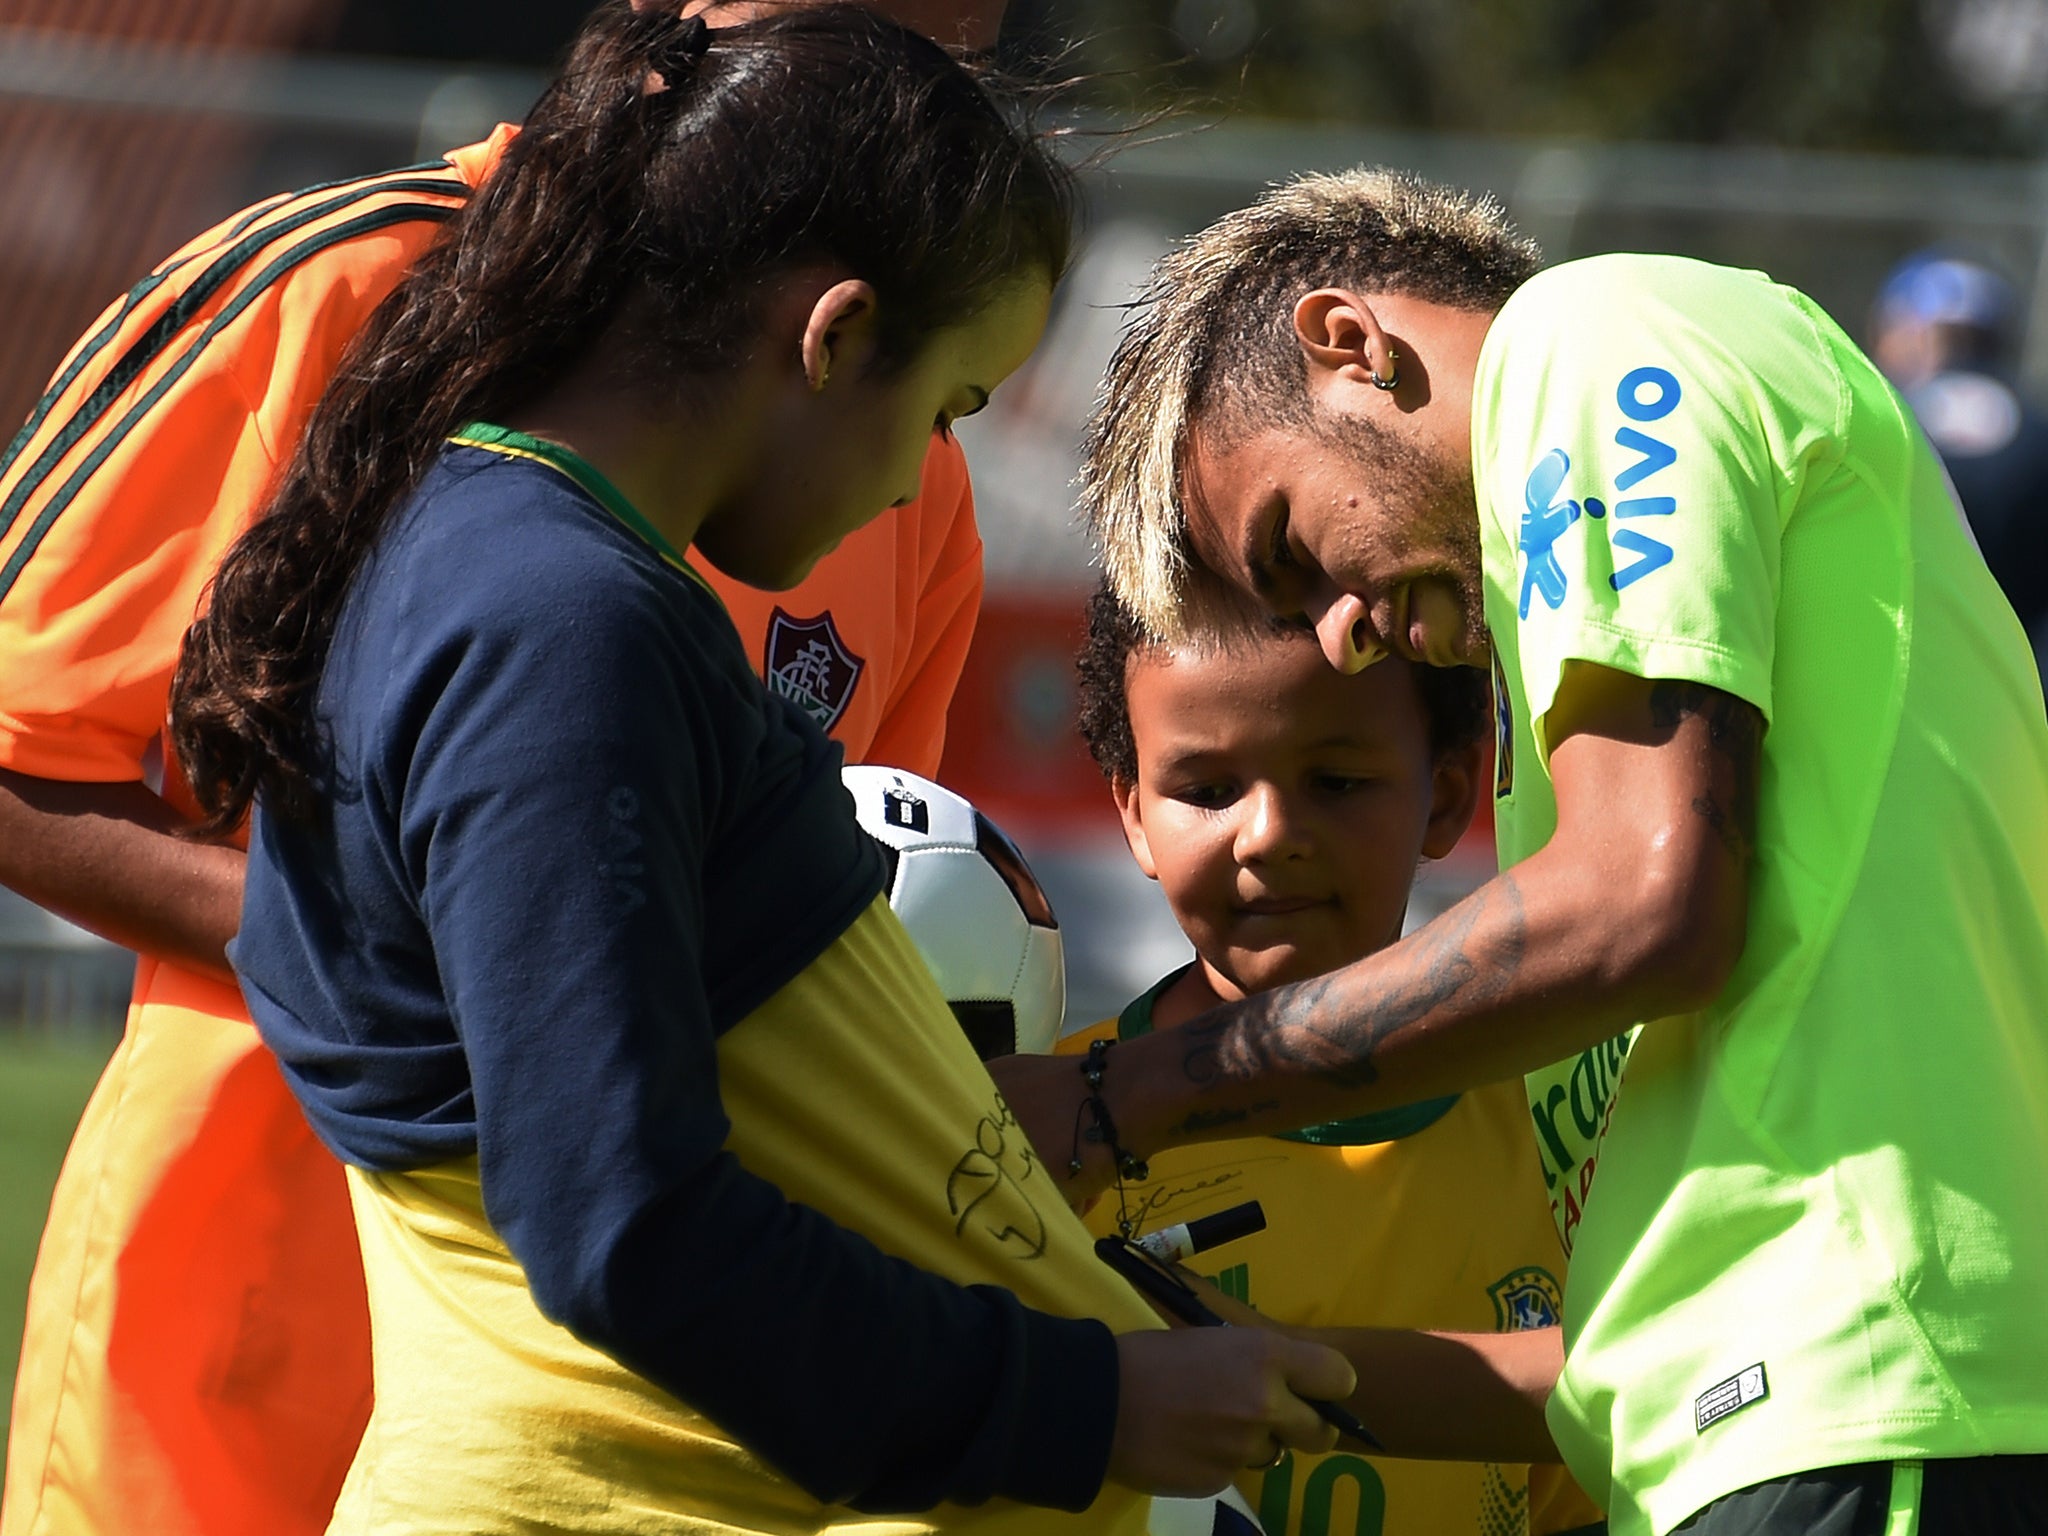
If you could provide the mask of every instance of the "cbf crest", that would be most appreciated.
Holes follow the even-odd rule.
[[[1539,1266],[1528,1266],[1511,1272],[1486,1288],[1495,1308],[1497,1331],[1510,1332],[1538,1329],[1558,1325],[1562,1311],[1562,1293],[1560,1284],[1548,1270]]]
[[[841,639],[829,611],[809,619],[797,619],[779,608],[773,612],[766,640],[764,668],[765,679],[772,690],[800,705],[823,730],[829,731],[843,716],[866,665],[863,659],[853,654]]]

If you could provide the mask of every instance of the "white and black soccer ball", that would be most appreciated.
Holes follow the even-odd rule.
[[[1147,1536],[1263,1536],[1263,1528],[1238,1490],[1229,1488],[1214,1498],[1177,1498],[1156,1497],[1152,1500],[1147,1525]]]
[[[1061,1030],[1066,994],[1063,946],[1054,911],[1014,843],[965,798],[907,770],[855,764],[842,770],[860,825],[882,845],[888,862],[886,890],[891,905],[920,949],[971,1043],[983,1060],[1016,1052],[1050,1053]]]

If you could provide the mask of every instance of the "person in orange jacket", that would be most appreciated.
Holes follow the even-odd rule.
[[[223,954],[241,910],[242,849],[177,837],[195,807],[160,745],[172,670],[220,555],[253,520],[351,337],[493,165],[517,129],[503,125],[490,138],[423,165],[272,198],[225,220],[178,251],[105,312],[64,361],[0,467],[0,883],[141,955],[126,1030],[83,1116],[59,1180],[36,1264],[13,1406],[0,1536],[317,1532],[324,1529],[371,1405],[369,1341],[361,1268],[340,1165],[317,1143],[254,1031]],[[829,729],[850,757],[934,774],[982,590],[981,549],[962,452],[935,435],[918,497],[853,534],[797,589],[772,595],[716,580],[756,667]],[[1004,0],[880,0],[876,8],[945,42],[987,47]],[[706,13],[714,23],[761,8],[729,6]]]

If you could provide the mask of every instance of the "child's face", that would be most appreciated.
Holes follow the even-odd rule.
[[[967,321],[935,332],[906,366],[886,374],[872,373],[872,311],[853,314],[838,345],[806,375],[791,370],[765,411],[774,430],[761,434],[759,456],[744,479],[744,491],[713,510],[696,532],[693,544],[718,570],[747,585],[782,591],[799,583],[842,539],[890,508],[916,499],[933,433],[984,407],[994,389],[1026,360],[1044,331],[1051,300],[1051,285],[1036,273],[1007,285]]]
[[[1128,664],[1126,690],[1138,768],[1137,783],[1114,785],[1132,853],[1162,889],[1219,994],[1227,998],[1327,972],[1398,939],[1419,858],[1446,854],[1469,822],[1478,775],[1478,748],[1433,755],[1425,712],[1410,664],[1392,662],[1347,676],[1329,667],[1311,634],[1260,639],[1221,656],[1140,648]]]

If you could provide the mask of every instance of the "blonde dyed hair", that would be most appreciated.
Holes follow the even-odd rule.
[[[1080,503],[1112,591],[1151,636],[1175,644],[1241,620],[1249,600],[1202,564],[1187,534],[1188,454],[1196,422],[1221,446],[1256,426],[1314,426],[1292,315],[1298,297],[1321,286],[1342,286],[1367,294],[1401,294],[1468,310],[1495,311],[1540,265],[1539,248],[1515,232],[1499,202],[1381,166],[1293,179],[1193,236],[1158,262],[1128,315],[1085,429]]]

